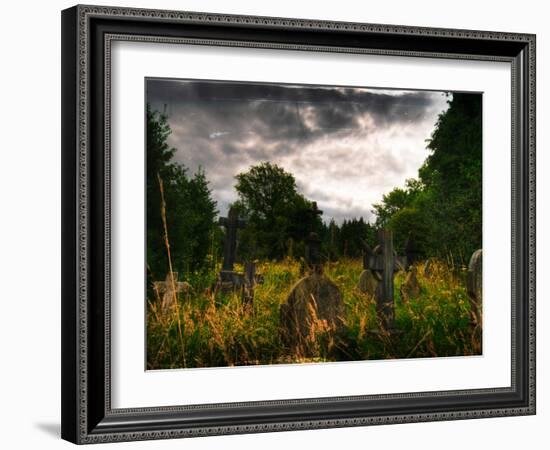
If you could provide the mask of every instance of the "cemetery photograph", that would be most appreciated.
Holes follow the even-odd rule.
[[[394,359],[482,356],[482,93],[359,87],[181,79],[147,78],[145,82],[146,160],[146,262],[143,299],[146,317],[146,370],[340,362]]]

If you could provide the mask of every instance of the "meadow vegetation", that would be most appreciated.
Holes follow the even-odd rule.
[[[335,343],[326,332],[321,320],[312,323],[310,337],[315,343],[319,353],[314,357],[305,358],[298,354],[290,354],[282,344],[279,334],[279,307],[284,303],[291,288],[300,279],[301,262],[288,258],[279,262],[258,262],[258,271],[264,275],[264,284],[256,286],[253,305],[243,305],[239,292],[224,294],[214,289],[215,271],[208,275],[196,273],[192,280],[193,290],[179,295],[177,303],[167,311],[161,311],[159,300],[149,299],[147,317],[147,369],[162,369],[188,367],[209,367],[307,362],[318,362],[337,361],[457,356],[479,354],[480,342],[471,325],[470,307],[465,287],[465,268],[454,268],[442,261],[437,262],[429,275],[424,274],[423,263],[418,263],[418,278],[422,288],[420,295],[407,301],[401,298],[399,288],[406,275],[400,271],[395,278],[395,327],[403,333],[392,338],[371,331],[379,329],[374,298],[358,289],[357,284],[362,268],[360,259],[343,259],[325,264],[325,272],[340,288],[344,298],[346,333],[341,342]]]

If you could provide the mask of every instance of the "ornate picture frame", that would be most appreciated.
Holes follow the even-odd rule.
[[[412,27],[403,26],[122,8],[78,5],[62,12],[62,437],[77,444],[339,427],[535,414],[535,36],[530,34]],[[112,402],[111,299],[111,155],[111,50],[113,43],[120,41],[168,44],[286,50],[455,60],[498,61],[510,64],[511,70],[511,242],[511,385],[486,388],[285,399],[123,408],[113,408]]]

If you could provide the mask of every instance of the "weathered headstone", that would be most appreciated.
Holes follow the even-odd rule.
[[[467,292],[470,299],[470,303],[474,321],[475,321],[475,325],[481,325],[482,317],[481,311],[482,305],[482,249],[477,249],[472,255],[469,262],[467,277]]]
[[[159,281],[153,282],[153,286],[158,298],[162,299],[161,304],[161,310],[167,310],[173,306],[174,306],[178,293],[189,292],[192,288],[190,284],[184,281],[182,282],[178,281],[178,273],[173,271],[172,276],[169,272],[166,277],[165,281]]]
[[[280,335],[282,341],[292,354],[303,356],[315,356],[317,334],[322,333],[331,337],[333,341],[338,341],[344,330],[344,307],[343,298],[338,286],[323,273],[320,249],[320,240],[316,233],[311,232],[306,241],[305,262],[309,273],[297,282],[291,289],[286,302],[280,306]]]
[[[344,305],[341,292],[334,282],[324,275],[314,272],[298,281],[291,290],[286,303],[281,305],[280,312],[280,331],[281,339],[286,347],[290,349],[291,353],[303,356],[316,356],[314,353],[317,342],[315,340],[316,333],[326,333],[336,340],[340,337],[344,329]]]
[[[417,275],[417,267],[411,265],[405,279],[400,288],[400,293],[402,301],[406,302],[410,300],[419,296],[421,292],[421,287]]]
[[[405,243],[405,254],[407,258],[407,263],[409,268],[413,264],[419,260],[421,252],[418,246],[417,241],[413,235],[410,232]]]
[[[436,258],[434,257],[430,257],[425,262],[423,271],[425,277],[432,278],[438,275],[440,267],[441,262]]]
[[[390,230],[382,229],[378,231],[378,239],[379,243],[368,257],[366,262],[369,269],[375,272],[380,280],[375,292],[377,307],[377,314],[384,332],[389,333],[397,332],[394,328],[394,273],[399,270],[404,270],[407,266],[407,258],[402,256],[397,256],[393,246],[393,235]]]
[[[317,233],[311,232],[306,239],[305,256],[305,260],[309,270],[315,273],[322,273],[322,268],[320,247],[321,241]]]
[[[286,244],[287,249],[286,254],[287,258],[292,259],[294,254],[294,241],[292,237],[289,237]]]
[[[231,207],[228,213],[228,217],[220,217],[219,224],[225,227],[226,231],[224,242],[224,251],[222,269],[219,274],[216,287],[224,292],[234,292],[240,289],[242,302],[250,305],[253,301],[255,285],[263,283],[263,277],[256,273],[256,265],[252,262],[246,262],[244,273],[239,273],[234,270],[234,264],[236,260],[237,244],[237,235],[238,229],[245,228],[246,222],[238,217],[238,213],[236,209]]]
[[[254,289],[258,281],[256,273],[256,267],[255,263],[251,262],[245,263],[244,272],[242,291],[242,298],[243,304],[247,305],[253,303],[254,295]]]
[[[374,296],[379,283],[379,279],[375,276],[374,272],[369,269],[364,269],[361,273],[359,278],[358,287],[361,292]]]
[[[228,217],[221,217],[219,220],[219,224],[223,226],[226,230],[224,242],[223,263],[220,275],[222,281],[231,281],[233,277],[233,269],[236,258],[237,240],[237,235],[238,229],[243,228],[246,224],[246,222],[238,217],[238,211],[233,207],[231,207],[228,213]]]
[[[374,296],[380,280],[379,274],[373,271],[369,267],[369,263],[370,257],[374,254],[370,247],[364,240],[360,239],[363,248],[362,253],[363,270],[360,275],[358,285],[359,290],[364,293]]]

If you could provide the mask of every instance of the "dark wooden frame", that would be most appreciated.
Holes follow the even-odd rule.
[[[535,414],[535,35],[525,34],[366,24],[89,6],[76,6],[62,12],[62,437],[76,443],[86,443],[379,424]],[[126,40],[269,48],[427,57],[507,61],[512,65],[512,360],[512,386],[503,388],[326,398],[192,406],[143,408],[128,410],[112,409],[110,399],[110,259],[110,202],[109,197],[110,163],[110,43],[114,40]]]

